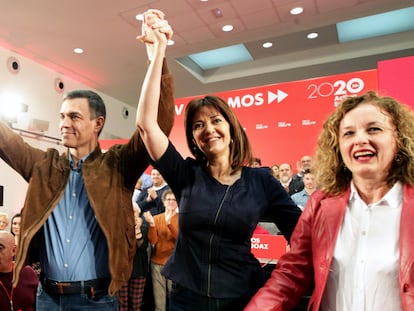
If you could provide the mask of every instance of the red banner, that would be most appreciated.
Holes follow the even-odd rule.
[[[224,98],[234,110],[249,137],[255,156],[262,159],[262,165],[267,166],[283,163],[291,163],[295,171],[295,163],[304,155],[313,153],[322,124],[326,117],[345,96],[359,95],[371,89],[377,90],[377,70],[367,70],[306,80],[296,81],[217,93],[214,94]],[[172,141],[183,155],[189,155],[183,125],[185,105],[193,98],[202,96],[189,97],[176,99],[176,118],[174,127],[170,137]]]

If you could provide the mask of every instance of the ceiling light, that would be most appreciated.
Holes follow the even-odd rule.
[[[292,8],[290,11],[290,12],[292,15],[296,15],[300,14],[305,10],[301,7],[294,7],[296,8]]]
[[[222,31],[227,32],[228,32],[232,31],[234,27],[232,26],[234,25],[226,25],[222,27]]]
[[[145,20],[144,19],[144,14],[140,13],[135,16],[136,20],[141,21]]]
[[[269,48],[273,46],[273,43],[271,42],[266,42],[262,44],[262,47],[265,48]]]
[[[200,0],[200,2],[208,2],[208,0]]]
[[[310,39],[314,39],[318,37],[319,35],[319,34],[315,32],[310,32],[312,33],[307,34],[307,38]]]
[[[169,41],[168,39],[167,45],[170,46],[171,46],[175,44],[175,41],[170,39]]]
[[[85,51],[81,48],[76,48],[72,51],[75,51],[73,52],[77,54],[81,54]]]

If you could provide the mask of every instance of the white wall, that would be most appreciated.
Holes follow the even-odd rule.
[[[28,112],[22,113],[14,127],[26,129],[30,118],[50,121],[49,128],[45,135],[53,137],[60,138],[58,126],[60,105],[63,94],[55,90],[55,79],[60,78],[64,83],[64,91],[75,89],[92,89],[87,86],[47,68],[13,52],[0,47],[0,95],[6,92],[12,92],[20,95],[24,103],[28,105]],[[134,124],[136,109],[116,99],[94,90],[101,95],[106,104],[107,112],[107,120],[100,139],[121,138],[129,138],[135,128]],[[23,206],[27,185],[21,177],[0,160],[0,185],[4,185],[4,206],[0,206],[0,211],[6,212],[11,216]],[[22,136],[28,143],[41,149],[54,148],[63,151],[64,147],[53,142]],[[9,57],[17,59],[20,68],[18,73],[11,73],[7,66]],[[129,111],[128,119],[123,118],[122,111],[125,106]]]

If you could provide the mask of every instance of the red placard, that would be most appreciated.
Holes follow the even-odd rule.
[[[370,70],[310,79],[217,93],[214,94],[224,98],[234,110],[241,123],[245,129],[252,145],[255,156],[262,158],[262,165],[267,166],[283,163],[291,163],[295,169],[295,163],[304,155],[308,154],[312,155],[316,146],[317,137],[322,127],[323,122],[327,116],[345,96],[359,95],[371,89],[377,90],[377,70]],[[170,137],[172,141],[180,152],[184,155],[190,155],[187,147],[183,125],[184,112],[186,104],[193,98],[202,96],[203,95],[176,99],[176,118],[174,127]]]
[[[283,235],[256,234],[255,233],[251,239],[251,251],[257,259],[258,258],[261,262],[276,262],[287,250],[287,244],[286,240]]]

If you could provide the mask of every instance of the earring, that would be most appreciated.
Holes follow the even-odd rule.
[[[395,156],[395,161],[396,163],[400,163],[402,161],[402,157],[398,152]]]

